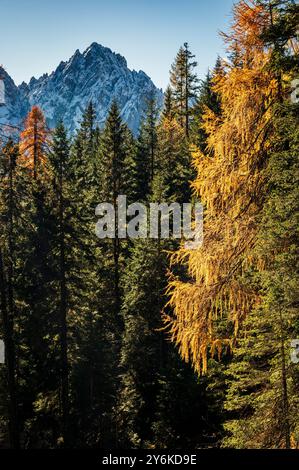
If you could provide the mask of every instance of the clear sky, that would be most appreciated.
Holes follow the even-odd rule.
[[[204,76],[209,66],[213,66],[218,54],[224,54],[222,42],[217,32],[228,28],[233,0],[0,0],[0,61],[17,84],[28,80],[33,76],[38,77],[44,73],[53,71],[61,60],[67,60],[78,48],[81,52],[93,42],[97,42],[123,55],[127,60],[129,68],[137,70],[144,70],[153,80],[156,85],[164,89],[167,85],[170,66],[180,45],[187,41],[199,64],[198,71],[200,77]]]

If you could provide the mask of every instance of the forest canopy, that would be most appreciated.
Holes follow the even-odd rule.
[[[88,104],[75,135],[69,135],[62,119],[54,129],[49,129],[43,110],[33,105],[19,133],[0,128],[0,335],[5,345],[5,364],[0,364],[0,448],[149,448],[299,448],[299,363],[296,345],[299,338],[298,295],[298,206],[299,102],[295,89],[299,74],[298,47],[299,8],[293,0],[240,0],[233,8],[230,31],[221,34],[227,49],[227,58],[220,57],[202,81],[195,74],[197,63],[187,42],[181,46],[170,69],[169,85],[164,94],[164,106],[160,110],[154,93],[148,101],[137,137],[122,119],[117,101],[113,101],[103,128],[98,125],[93,101]],[[149,212],[152,203],[201,203],[205,209],[203,246],[191,247],[177,237],[96,237],[96,206],[101,202],[110,203],[118,215],[118,196],[125,195],[128,203],[142,202]]]

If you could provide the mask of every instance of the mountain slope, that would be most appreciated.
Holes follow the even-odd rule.
[[[22,90],[18,87],[17,87],[12,79],[4,69],[0,65],[0,77],[4,80],[5,88],[5,99],[6,105],[0,107],[0,124],[10,124],[16,126],[20,125],[22,120],[28,111],[29,105],[27,98],[23,94]]]
[[[125,58],[96,43],[92,43],[82,54],[77,50],[73,56],[66,62],[61,62],[55,71],[50,74],[46,74],[38,79],[32,78],[28,84],[24,83],[17,88],[6,72],[4,79],[7,91],[7,109],[0,108],[0,121],[4,118],[12,124],[23,119],[30,106],[37,105],[44,111],[49,127],[53,127],[61,118],[71,133],[77,128],[84,110],[90,101],[94,102],[98,124],[103,125],[113,99],[117,101],[123,118],[128,124],[132,131],[136,134],[146,105],[146,101],[153,93],[156,97],[160,107],[162,103],[163,97],[162,91],[157,89],[149,77],[142,71],[137,72],[128,68]]]

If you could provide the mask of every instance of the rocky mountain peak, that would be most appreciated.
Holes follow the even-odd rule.
[[[4,81],[8,88],[7,97],[7,106],[0,109],[0,120],[2,114],[10,122],[21,122],[31,106],[38,105],[45,113],[49,127],[54,127],[59,120],[63,120],[68,130],[72,133],[77,129],[84,111],[90,101],[94,104],[99,126],[103,126],[113,100],[117,101],[123,118],[134,133],[138,132],[140,121],[144,113],[147,99],[154,94],[159,105],[162,105],[163,94],[161,90],[157,89],[149,77],[142,71],[137,72],[129,69],[125,58],[112,50],[94,42],[82,53],[77,49],[68,61],[62,61],[51,74],[45,74],[38,78],[32,77],[28,84],[24,83],[17,87],[7,73]]]

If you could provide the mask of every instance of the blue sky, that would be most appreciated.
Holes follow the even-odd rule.
[[[213,66],[218,54],[224,55],[223,44],[217,33],[221,30],[227,30],[231,16],[232,0],[77,0],[0,0],[0,62],[16,82],[28,81],[32,75],[37,77],[46,72],[51,72],[61,61],[69,58],[77,48],[82,51],[95,41],[125,56],[131,69],[144,70],[153,80],[158,87],[166,88],[170,66],[180,45],[187,41],[199,64],[198,73],[200,77],[204,76],[209,66]]]

